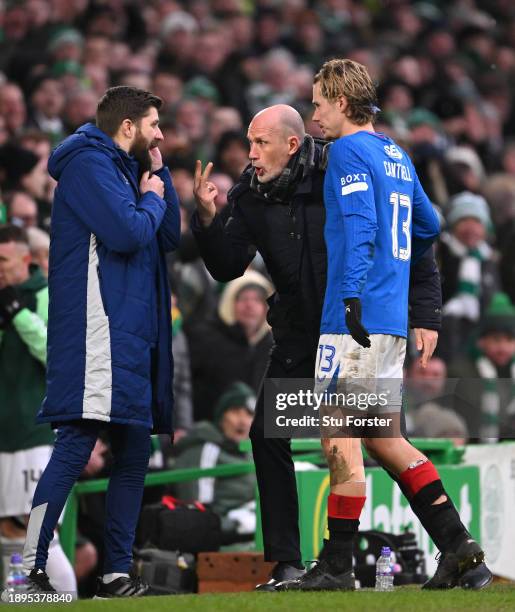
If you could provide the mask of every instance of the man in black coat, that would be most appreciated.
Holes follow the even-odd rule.
[[[258,250],[261,254],[277,291],[269,300],[270,308],[268,317],[275,341],[265,378],[313,378],[320,330],[320,322],[326,282],[326,252],[323,233],[325,218],[323,199],[323,182],[327,145],[316,143],[305,131],[299,114],[289,106],[277,105],[260,112],[251,122],[248,134],[251,145],[249,157],[252,163],[229,194],[229,204],[220,216],[215,209],[216,188],[208,179],[213,164],[208,164],[204,172],[197,161],[194,192],[198,207],[192,218],[192,229],[207,268],[215,279],[226,282],[243,274]],[[263,536],[266,560],[278,562],[268,584],[258,586],[258,590],[274,590],[278,582],[294,579],[302,574],[298,517],[298,499],[289,439],[264,438],[264,394],[262,389],[257,402],[255,418],[250,433],[260,495]],[[422,351],[421,361],[426,364],[435,348],[440,326],[441,297],[439,275],[433,255],[429,250],[413,268],[410,290],[411,326],[415,328],[417,348]],[[384,439],[366,448],[382,466],[388,465],[387,459],[393,440]],[[411,506],[437,545],[442,526],[434,525],[425,507]],[[453,522],[459,521],[459,515],[454,508]],[[452,581],[456,568],[452,567],[448,583]]]

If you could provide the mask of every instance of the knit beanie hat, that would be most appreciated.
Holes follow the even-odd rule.
[[[52,35],[49,41],[47,48],[49,52],[53,53],[60,47],[64,45],[69,44],[81,47],[83,46],[84,41],[83,37],[79,31],[71,28],[62,28]]]
[[[429,110],[422,108],[414,108],[409,115],[407,120],[408,128],[411,129],[418,127],[422,125],[427,125],[431,127],[436,130],[440,130],[442,126],[441,122],[437,116]]]
[[[480,330],[480,335],[483,336],[491,333],[500,332],[515,336],[515,308],[511,302],[509,297],[504,293],[495,293],[486,312]]]
[[[214,419],[215,423],[219,423],[227,410],[237,407],[245,407],[252,416],[255,411],[256,398],[253,390],[246,384],[242,382],[234,382],[220,397],[215,406],[214,413]]]
[[[478,219],[488,231],[491,225],[490,214],[488,204],[484,197],[468,191],[465,191],[458,194],[451,199],[449,205],[449,212],[447,216],[447,221],[451,227],[462,219],[470,217]]]
[[[188,81],[184,88],[184,96],[191,98],[199,98],[208,99],[218,105],[220,100],[220,95],[215,84],[204,76],[198,76]]]

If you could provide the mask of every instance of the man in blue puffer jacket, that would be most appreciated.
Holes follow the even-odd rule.
[[[29,573],[29,590],[51,591],[45,571],[49,543],[70,489],[86,465],[101,428],[108,427],[115,458],[106,501],[105,564],[98,597],[137,596],[145,593],[147,586],[129,577],[135,529],[150,452],[150,432],[172,434],[172,374],[170,299],[164,254],[177,247],[180,233],[179,206],[168,168],[164,168],[157,144],[163,139],[157,114],[162,100],[145,91],[125,86],[110,88],[99,102],[95,123],[82,126],[52,153],[48,170],[58,182],[53,206],[50,254],[47,394],[37,420],[51,423],[58,428],[55,449],[35,491],[24,553],[24,567]]]

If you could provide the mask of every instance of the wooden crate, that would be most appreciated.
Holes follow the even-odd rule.
[[[215,553],[199,553],[197,562],[198,588],[199,593],[232,592],[252,591],[258,583],[265,582],[269,580],[274,563],[264,561],[263,553],[245,552],[219,552]]]

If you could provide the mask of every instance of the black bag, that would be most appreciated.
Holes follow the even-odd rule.
[[[135,549],[135,564],[138,575],[150,585],[153,595],[162,595],[191,593],[196,592],[197,587],[196,564],[193,554],[159,550],[155,548]]]
[[[360,581],[362,587],[373,587],[375,583],[375,567],[383,546],[387,546],[395,553],[396,561],[401,567],[394,575],[394,586],[410,584],[423,584],[428,578],[426,572],[424,552],[418,546],[414,532],[408,532],[398,535],[388,534],[374,530],[358,532],[355,553],[356,560],[355,569],[356,578]]]
[[[136,546],[141,547],[156,547],[163,550],[193,553],[218,551],[221,544],[222,534],[220,516],[205,507],[199,502],[187,503],[170,496],[164,496],[160,503],[144,506],[141,513],[136,535]]]

